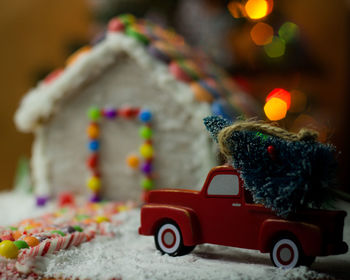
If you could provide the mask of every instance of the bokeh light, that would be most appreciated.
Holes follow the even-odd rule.
[[[266,98],[266,101],[264,102],[268,102],[271,98],[277,98],[282,100],[286,103],[287,107],[287,110],[289,110],[291,103],[291,94],[287,91],[284,89],[280,88],[276,88],[270,92]]]
[[[267,55],[271,58],[276,58],[280,57],[284,55],[286,46],[285,45],[285,41],[276,36],[274,36],[271,42],[263,47]]]
[[[299,27],[294,23],[290,22],[286,22],[279,28],[278,33],[279,37],[285,41],[285,42],[289,42],[295,40],[295,38],[297,38],[299,34]]]
[[[299,113],[305,111],[307,104],[307,97],[305,93],[301,91],[297,90],[293,90],[289,93],[291,93],[291,103],[290,112],[297,113]]]
[[[244,9],[242,3],[235,1],[230,1],[227,6],[228,9],[231,14],[234,18],[240,18],[244,16]]]
[[[273,28],[268,24],[261,22],[257,22],[253,27],[250,32],[251,38],[254,43],[259,46],[265,45],[270,43],[272,42],[273,34]]]
[[[265,114],[269,120],[273,121],[277,121],[282,119],[285,118],[287,111],[287,106],[286,102],[279,98],[272,97],[266,104],[265,103],[264,110]]]
[[[272,1],[262,0],[248,0],[245,5],[245,10],[248,17],[255,20],[263,18],[269,14],[270,11],[271,13],[272,7]]]

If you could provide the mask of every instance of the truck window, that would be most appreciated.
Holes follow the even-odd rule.
[[[212,178],[207,191],[208,195],[238,195],[239,193],[239,180],[237,175],[229,174],[219,174]]]

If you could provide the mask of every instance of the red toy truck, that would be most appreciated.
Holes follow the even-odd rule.
[[[280,218],[272,211],[259,204],[254,204],[248,191],[243,187],[244,183],[237,171],[229,166],[219,166],[212,169],[209,173],[201,191],[172,189],[151,191],[146,203],[141,210],[141,225],[138,232],[143,235],[154,235],[157,249],[172,256],[177,256],[189,253],[198,244],[209,243],[258,250],[264,253],[270,253],[271,259],[276,267],[291,268],[300,265],[311,265],[316,256],[325,256],[346,253],[349,247],[343,240],[343,229],[346,212],[342,211],[335,211],[308,209],[301,211],[289,219]]]

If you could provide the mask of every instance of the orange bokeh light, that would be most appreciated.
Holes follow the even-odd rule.
[[[270,99],[275,98],[276,98],[280,99],[285,102],[287,106],[287,110],[289,110],[291,103],[291,94],[287,91],[281,88],[276,88],[270,92],[266,98],[266,104]]]
[[[273,28],[268,24],[261,22],[257,22],[253,27],[250,32],[251,38],[254,43],[259,46],[265,45],[271,42],[273,37]]]
[[[277,121],[282,119],[285,118],[287,111],[287,106],[286,102],[279,98],[272,97],[272,98],[267,101],[264,107],[264,110],[265,114],[269,120],[273,121]]]
[[[254,20],[260,19],[265,17],[272,11],[273,1],[271,0],[248,0],[244,6],[246,13],[248,17]]]
[[[230,1],[227,6],[228,9],[231,14],[234,18],[239,18],[245,16],[245,12],[242,3],[235,1]]]

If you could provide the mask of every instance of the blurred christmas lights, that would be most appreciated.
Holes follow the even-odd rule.
[[[240,18],[244,16],[245,16],[245,12],[243,4],[239,2],[235,1],[230,1],[227,6],[228,9],[231,14],[234,18]]]
[[[299,27],[294,23],[290,22],[286,22],[279,28],[278,33],[279,37],[285,41],[285,42],[289,42],[294,40],[298,36],[299,32]]]
[[[270,43],[264,46],[265,53],[271,58],[276,58],[280,57],[284,55],[286,46],[285,45],[285,41],[276,36],[275,35]]]
[[[265,45],[270,43],[272,42],[273,34],[273,28],[268,24],[261,22],[257,22],[253,27],[250,32],[251,38],[254,43],[259,46]]]
[[[261,19],[265,17],[272,11],[273,1],[271,0],[248,0],[245,5],[244,7],[247,15],[250,19],[256,20]]]
[[[281,99],[273,97],[265,104],[264,109],[265,114],[269,120],[273,121],[277,121],[282,119],[285,118],[287,111],[287,106],[286,102]]]
[[[291,103],[291,94],[287,91],[281,88],[276,88],[270,92],[266,98],[266,102],[264,108],[265,115],[266,115],[269,120],[273,121],[277,121],[282,119],[285,118],[287,111],[290,107]]]
[[[272,98],[277,98],[282,100],[286,103],[287,107],[287,110],[289,110],[291,103],[291,94],[287,91],[281,88],[276,88],[270,92],[266,98],[266,102],[267,102]]]

